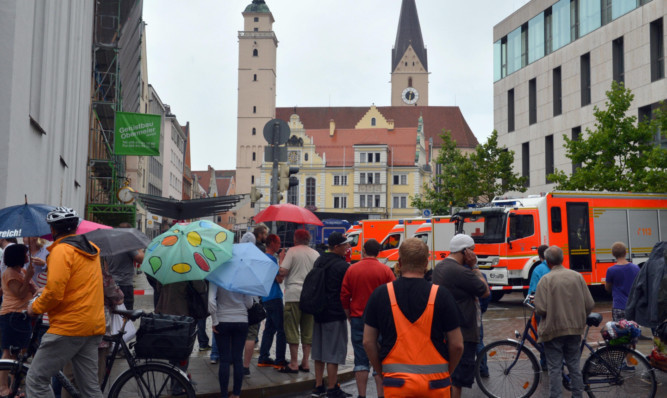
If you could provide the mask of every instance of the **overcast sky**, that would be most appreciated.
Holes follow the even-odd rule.
[[[192,170],[205,170],[208,164],[218,170],[236,169],[236,128],[238,73],[238,31],[243,29],[242,11],[252,0],[144,0],[143,17],[147,24],[148,82],[154,86],[163,102],[169,105],[181,124],[190,121]],[[391,53],[396,36],[401,0],[265,0],[275,19],[273,29],[279,41],[277,52],[277,106],[390,106]],[[424,42],[428,51],[429,79],[429,106],[459,106],[470,127],[480,142],[484,142],[493,129],[493,36],[493,27],[529,0],[416,0]]]

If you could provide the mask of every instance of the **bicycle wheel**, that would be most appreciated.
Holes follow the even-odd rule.
[[[25,385],[25,380],[29,367],[23,363],[19,368],[18,366],[18,362],[14,360],[6,360],[0,360],[0,371],[8,372],[8,378],[6,382],[10,389],[10,394],[7,396],[15,396],[19,393],[19,389]]]
[[[153,362],[135,366],[134,373],[131,368],[123,372],[114,382],[111,387],[109,394],[109,398],[166,397],[177,395],[193,398],[195,397],[195,392],[188,378],[180,371],[169,365],[157,362]]]
[[[536,390],[540,380],[540,369],[538,361],[534,354],[526,347],[521,347],[519,343],[509,340],[495,342],[485,346],[478,356],[475,369],[475,377],[478,384],[483,393],[492,398],[523,397],[530,397]],[[480,363],[486,355],[489,377],[483,377],[480,373]]]
[[[585,389],[590,397],[600,396],[609,397],[655,397],[657,386],[654,370],[642,354],[634,350],[619,346],[604,346],[593,353],[585,362],[582,373]]]

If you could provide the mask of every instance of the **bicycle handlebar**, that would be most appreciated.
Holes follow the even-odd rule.
[[[534,300],[534,295],[529,295],[524,299],[523,304],[526,306],[532,309],[533,310],[535,309]]]

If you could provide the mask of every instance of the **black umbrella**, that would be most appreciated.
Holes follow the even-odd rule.
[[[140,249],[145,249],[151,240],[142,232],[134,228],[117,228],[115,229],[98,229],[84,234],[89,240],[99,247],[101,256],[109,256]]]

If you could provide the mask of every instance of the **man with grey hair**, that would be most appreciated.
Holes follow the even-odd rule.
[[[551,271],[540,279],[534,300],[536,313],[543,318],[538,326],[538,341],[544,344],[549,377],[550,397],[562,397],[562,364],[564,360],[568,368],[572,389],[572,397],[582,397],[584,387],[580,367],[581,350],[580,352],[581,336],[586,326],[587,315],[591,312],[594,306],[594,301],[582,276],[577,272],[563,267],[563,252],[558,246],[551,246],[545,252],[545,259]]]

